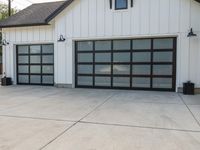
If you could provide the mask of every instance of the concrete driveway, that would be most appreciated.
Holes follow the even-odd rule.
[[[10,87],[0,87],[0,150],[196,150],[200,149],[200,95],[192,96],[185,96],[176,93],[162,92],[132,91],[81,89],[60,89],[52,87],[24,86],[12,86]]]

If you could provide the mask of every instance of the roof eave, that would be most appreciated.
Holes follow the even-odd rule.
[[[65,2],[63,2],[65,3],[58,8],[49,16],[45,19],[45,22],[48,23],[58,15],[66,8],[75,0],[69,0]]]
[[[22,27],[27,27],[36,26],[40,26],[51,25],[48,23],[37,23],[35,24],[27,24],[15,25],[1,26],[0,27],[0,28],[4,29],[2,28],[9,28]]]

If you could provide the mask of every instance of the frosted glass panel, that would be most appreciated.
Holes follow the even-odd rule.
[[[32,56],[34,55],[30,56],[30,63],[41,63],[41,56]]]
[[[78,68],[78,73],[81,74],[92,74],[93,72],[93,65],[79,65]]]
[[[29,63],[29,57],[27,56],[18,56],[18,63],[21,64],[25,64]]]
[[[53,74],[54,72],[54,66],[48,65],[43,65],[42,68],[42,73],[47,74]]]
[[[113,74],[124,74],[129,75],[130,73],[130,65],[114,65],[113,68]]]
[[[41,82],[41,76],[39,75],[31,75],[30,78],[30,83],[35,84],[40,84]]]
[[[93,54],[89,53],[87,54],[78,54],[78,62],[93,62]]]
[[[83,42],[78,42],[77,47],[78,45],[78,51],[92,51],[93,49],[93,42],[89,41],[85,41]]]
[[[116,87],[130,87],[130,78],[124,77],[114,77],[113,80],[113,86]]]
[[[25,65],[21,66],[23,65],[19,66],[18,67],[18,73],[29,73],[29,66]]]
[[[31,65],[30,68],[30,73],[39,73],[37,74],[41,73],[41,66],[39,65],[35,66],[37,65]]]
[[[111,86],[111,78],[109,77],[95,77],[95,85],[98,86]]]
[[[111,65],[96,65],[95,68],[95,74],[107,74],[105,75],[110,74],[111,74]]]
[[[78,85],[85,85],[92,86],[93,84],[93,78],[91,77],[80,77],[79,75],[78,80]]]
[[[141,40],[133,40],[132,43],[133,49],[140,50],[144,50],[149,49],[150,51],[151,47],[151,40],[143,40],[139,39]]]
[[[133,53],[133,59],[132,57],[133,61],[134,62],[150,62],[151,60],[151,53],[149,52],[135,52],[137,53]]]
[[[95,62],[111,62],[111,53],[96,53],[95,56]]]
[[[28,54],[29,53],[28,48],[29,50],[28,46],[18,46],[18,54]]]
[[[132,87],[139,87],[140,88],[141,87],[150,88],[150,78],[138,78],[136,77],[132,79]]]
[[[154,49],[172,49],[173,47],[173,39],[171,38],[167,39],[155,39],[154,42]]]
[[[113,61],[116,62],[130,62],[130,53],[114,53],[113,56]]]
[[[172,75],[172,65],[154,65],[153,68],[153,74],[156,75]]]
[[[53,53],[54,51],[54,46],[52,45],[42,45],[42,53],[48,54],[49,53]]]
[[[42,79],[42,83],[45,84],[54,84],[54,77],[52,76],[44,76],[43,74]]]
[[[133,65],[132,69],[133,73],[133,75],[150,75],[151,71],[151,66],[149,65]]]
[[[128,40],[117,40],[113,41],[113,49],[116,50],[130,50],[130,42],[132,41]]]
[[[154,57],[154,62],[172,62],[173,60],[173,52],[154,52],[154,56],[153,59]]]
[[[27,75],[18,75],[18,82],[21,83],[29,83],[29,76]]]
[[[35,54],[38,53],[36,54],[41,53],[41,46],[39,45],[33,45],[35,46],[30,46],[30,52],[31,54]]]
[[[42,63],[49,64],[55,63],[54,62],[54,56],[52,55],[43,55],[42,58]]]
[[[170,78],[154,78],[153,81],[153,87],[156,88],[172,88],[172,79]]]
[[[111,41],[96,41],[95,44],[95,50],[111,50]]]

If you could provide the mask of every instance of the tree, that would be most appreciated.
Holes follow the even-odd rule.
[[[8,16],[8,5],[4,4],[0,2],[0,20],[6,19]],[[11,12],[12,15],[18,12],[19,10],[15,8],[13,8],[12,7]]]

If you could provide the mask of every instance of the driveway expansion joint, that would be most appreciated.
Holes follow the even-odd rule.
[[[178,94],[182,101],[189,111],[198,125],[200,128],[200,123],[191,110],[185,102],[183,98],[179,92]]]
[[[144,129],[148,129],[163,130],[171,131],[184,132],[189,132],[196,133],[200,133],[200,129],[199,131],[197,130],[190,130],[182,129],[164,128],[155,127],[145,126],[137,126],[133,125],[117,124],[107,123],[93,122],[83,121],[79,121],[79,123],[86,124],[102,125],[107,126],[111,126],[122,127],[135,128]]]

